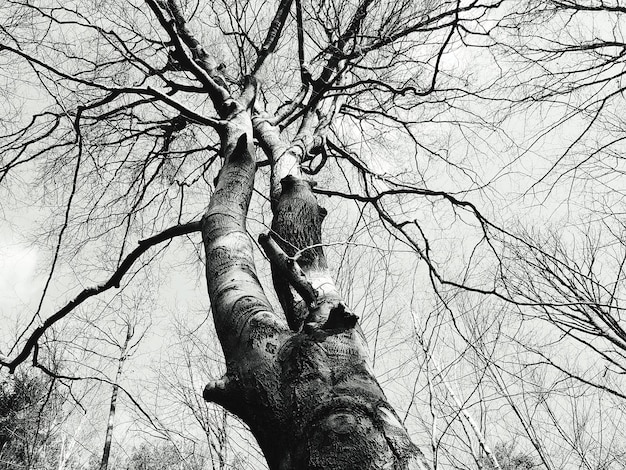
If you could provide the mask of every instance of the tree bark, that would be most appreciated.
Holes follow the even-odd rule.
[[[117,399],[119,391],[119,383],[121,379],[123,367],[125,361],[127,357],[127,353],[129,342],[133,335],[133,329],[129,323],[128,325],[125,340],[120,350],[120,357],[118,361],[118,366],[114,383],[113,384],[106,434],[102,457],[99,470],[107,470],[111,451],[114,422],[116,411]]]
[[[204,391],[204,399],[220,404],[246,422],[259,444],[271,470],[346,469],[428,469],[421,452],[412,442],[370,370],[363,336],[337,291],[328,272],[322,248],[302,249],[321,243],[321,225],[325,211],[319,207],[309,184],[293,172],[282,177],[282,188],[275,210],[273,226],[275,240],[293,263],[298,263],[317,295],[314,304],[293,308],[296,303],[305,303],[299,297],[287,302],[281,298],[288,322],[272,310],[257,278],[252,253],[253,248],[245,224],[256,168],[250,113],[233,99],[221,131],[223,164],[214,194],[202,221],[202,231],[206,257],[206,275],[216,328],[226,359],[227,373],[222,379],[208,384]],[[277,291],[289,289],[289,276],[275,276]]]

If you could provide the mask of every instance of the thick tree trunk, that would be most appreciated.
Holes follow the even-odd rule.
[[[427,469],[421,451],[413,444],[368,367],[364,341],[354,317],[347,312],[328,273],[322,247],[299,251],[308,246],[321,243],[321,228],[324,212],[318,205],[309,185],[296,174],[282,179],[282,191],[275,206],[274,235],[276,241],[288,256],[298,255],[298,262],[315,293],[315,302],[303,301],[290,293],[294,301],[282,299],[291,330],[283,317],[273,312],[256,277],[252,254],[252,244],[244,226],[256,168],[250,114],[234,101],[221,134],[224,162],[215,191],[203,220],[202,229],[206,255],[206,274],[216,328],[226,358],[227,372],[224,378],[206,385],[204,398],[218,403],[245,420],[256,438],[272,470],[343,469]],[[274,276],[279,293],[289,291],[288,277],[279,272]]]

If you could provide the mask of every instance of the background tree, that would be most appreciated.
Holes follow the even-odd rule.
[[[118,366],[112,386],[110,405],[107,421],[106,433],[100,466],[100,470],[106,470],[109,464],[117,406],[117,402],[119,393],[120,383],[122,376],[124,364],[141,339],[135,340],[131,343],[136,332],[134,322],[131,318],[126,318],[124,326],[126,331],[122,343],[112,340],[119,349]]]

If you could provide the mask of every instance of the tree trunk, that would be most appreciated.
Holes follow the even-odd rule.
[[[120,357],[118,361],[118,367],[113,385],[106,434],[102,457],[99,470],[107,470],[109,461],[113,432],[116,409],[117,399],[119,391],[119,381],[120,383],[124,363],[126,359],[128,346],[130,340],[133,334],[131,325],[128,324],[125,340],[120,350]]]
[[[216,328],[226,359],[227,373],[221,380],[208,383],[204,392],[205,399],[218,403],[244,420],[255,436],[272,470],[305,469],[428,469],[422,454],[410,439],[369,368],[364,339],[353,315],[343,303],[328,272],[321,246],[301,252],[304,247],[321,242],[321,225],[325,211],[318,206],[310,185],[294,170],[282,177],[282,190],[275,204],[274,239],[264,241],[269,245],[277,245],[290,272],[276,262],[274,278],[286,316],[280,316],[273,311],[257,278],[252,255],[253,246],[246,232],[245,223],[256,168],[250,113],[233,99],[221,130],[223,165],[214,194],[201,224],[206,256],[206,275]],[[293,292],[289,284],[296,287],[298,275],[308,287]]]

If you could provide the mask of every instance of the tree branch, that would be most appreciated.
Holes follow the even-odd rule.
[[[259,70],[268,56],[273,53],[279,40],[284,26],[293,0],[282,0],[277,9],[263,44],[258,54],[257,60],[254,66],[253,73],[254,75]]]
[[[261,234],[258,239],[260,244],[264,250],[270,261],[279,271],[281,275],[285,277],[306,303],[310,310],[316,307],[317,303],[317,293],[306,277],[306,276],[294,258],[289,257],[273,239],[272,237],[266,234]]]
[[[41,337],[47,329],[66,316],[87,299],[106,291],[113,287],[119,288],[121,280],[131,267],[136,260],[146,251],[150,248],[162,242],[178,236],[200,231],[200,221],[196,221],[185,224],[179,225],[171,227],[152,237],[138,242],[139,246],[132,251],[122,262],[115,272],[105,283],[98,286],[85,289],[63,307],[54,314],[46,319],[44,323],[33,331],[23,348],[16,358],[11,361],[5,360],[0,360],[0,365],[7,367],[12,374],[15,371],[16,367],[26,360]]]

